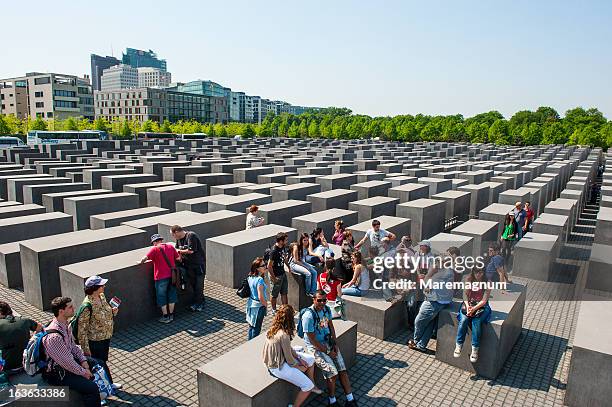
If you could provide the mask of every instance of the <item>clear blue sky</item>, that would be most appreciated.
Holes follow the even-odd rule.
[[[118,55],[127,47],[153,50],[166,59],[174,80],[210,79],[236,90],[302,105],[347,107],[358,113],[373,115],[462,113],[467,116],[495,109],[508,117],[518,110],[550,105],[561,113],[574,106],[598,107],[608,118],[612,118],[612,1],[602,1],[384,1],[312,0],[299,3],[284,1],[115,1],[87,2],[62,0],[30,2],[25,9],[24,4],[12,1],[2,5],[2,50],[0,54],[0,77],[21,75],[27,71],[50,71],[81,74],[90,72],[89,57],[90,53]]]

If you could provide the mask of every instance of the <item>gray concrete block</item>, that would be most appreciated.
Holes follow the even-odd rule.
[[[353,201],[357,200],[357,192],[345,189],[334,189],[332,190],[311,194],[306,197],[307,201],[312,202],[312,211],[315,212],[334,208],[341,209],[348,209],[349,203]]]
[[[518,284],[510,284],[505,294],[498,290],[493,291],[489,301],[492,311],[491,323],[483,324],[480,341],[479,358],[475,364],[469,361],[471,337],[471,330],[469,330],[465,340],[461,357],[457,358],[453,357],[458,323],[457,316],[461,303],[457,300],[449,307],[440,312],[438,322],[436,353],[436,359],[448,364],[489,379],[496,379],[521,333],[525,305],[526,287]]]
[[[376,291],[370,290],[365,297],[342,296],[345,302],[345,312],[347,320],[356,322],[358,332],[383,340],[397,332],[406,329],[408,320],[405,302],[401,301],[393,302],[386,301],[381,295],[381,291]]]
[[[220,210],[229,210],[244,213],[248,212],[249,206],[254,204],[258,206],[271,203],[273,198],[270,195],[257,193],[252,193],[237,196],[227,195],[212,195],[213,199],[208,202],[208,212],[212,212]]]
[[[444,231],[444,216],[446,212],[446,202],[432,199],[419,199],[414,201],[398,204],[396,208],[396,214],[397,216],[411,219],[411,232],[412,240],[416,242],[426,239]]]
[[[45,212],[45,208],[43,206],[32,204],[25,204],[23,205],[15,205],[3,207],[0,207],[0,219],[12,218],[17,217],[32,215],[41,214]]]
[[[147,192],[149,189],[170,186],[177,185],[179,184],[175,182],[165,181],[156,181],[154,182],[147,182],[143,183],[127,184],[123,186],[123,192],[134,193],[139,196],[139,206],[142,207],[148,206],[147,203]]]
[[[83,170],[83,182],[87,182],[91,185],[92,189],[97,189],[102,188],[102,182],[101,178],[104,176],[116,175],[133,174],[137,173],[136,169],[130,168],[118,168],[116,169],[102,168],[100,169],[87,169]]]
[[[451,230],[451,234],[455,234],[472,237],[474,239],[473,244],[473,252],[470,254],[475,257],[480,256],[487,252],[489,245],[498,241],[499,236],[498,233],[498,222],[476,219],[472,219],[458,226]]]
[[[366,170],[362,170],[364,171],[358,171],[354,173],[357,177],[357,181],[358,183],[362,183],[372,181],[382,181],[386,176],[386,174],[380,171]]]
[[[30,185],[37,185],[46,184],[44,185],[64,183],[70,182],[70,179],[66,178],[42,177],[44,178],[9,179],[7,183],[8,193],[8,200],[9,200],[27,203],[24,200],[24,187]]]
[[[307,214],[312,213],[312,205],[309,201],[293,200],[289,200],[285,201],[280,201],[259,206],[259,215],[264,218],[266,224],[273,224],[286,226],[290,226],[293,218]]]
[[[507,204],[493,203],[480,211],[478,218],[482,220],[492,221],[498,223],[498,231],[497,236],[500,237],[503,232],[505,220],[506,215],[514,209],[514,205]]]
[[[110,193],[112,194],[92,195],[64,198],[64,208],[65,212],[73,217],[73,222],[74,230],[81,230],[90,228],[90,217],[97,214],[120,211],[138,208],[138,195],[129,193]]]
[[[129,192],[124,190],[124,186],[130,184],[139,184],[146,183],[155,182],[159,181],[159,176],[152,174],[125,174],[121,175],[109,175],[101,177],[101,188],[104,189],[110,190],[114,192]]]
[[[467,184],[469,185],[463,185],[458,188],[459,191],[465,191],[471,193],[470,206],[470,216],[477,216],[479,212],[489,204],[490,187],[483,185]]]
[[[162,171],[162,179],[166,181],[172,181],[182,183],[186,182],[186,176],[190,175],[194,175],[210,173],[210,171],[208,168],[197,166],[177,166],[175,167],[164,167]],[[191,182],[196,182],[194,181],[188,181]]]
[[[170,213],[168,209],[156,207],[147,207],[143,208],[139,208],[105,213],[90,216],[90,228],[94,230],[122,225],[120,224],[124,222]]]
[[[205,184],[191,183],[186,184],[180,184],[147,189],[147,206],[156,206],[168,209],[172,211],[176,211],[175,201],[200,197],[208,195],[208,188]]]
[[[146,246],[149,240],[146,231],[124,226],[111,228],[98,230],[86,230],[55,235],[53,239],[43,237],[20,242],[20,251],[25,300],[39,309],[49,309],[51,299],[61,295],[59,276],[59,267],[72,263],[91,259]]]
[[[600,207],[597,217],[596,224],[594,242],[605,245],[610,245],[612,241],[612,208],[604,207]]]
[[[505,190],[504,185],[504,184],[497,182],[487,181],[489,182],[484,182],[479,185],[484,186],[490,187],[489,188],[489,205],[495,203],[497,203],[499,198],[499,194]]]
[[[19,242],[13,242],[0,245],[0,284],[8,288],[22,288],[23,286],[22,272],[20,254]]]
[[[239,195],[239,189],[242,187],[251,186],[256,184],[248,182],[242,182],[240,183],[236,183],[217,185],[210,187],[210,195]]]
[[[233,183],[233,175],[228,173],[209,173],[207,174],[193,174],[185,176],[185,182],[190,183],[195,183],[206,184],[210,188],[214,186],[229,184]]]
[[[233,170],[234,180],[235,183],[246,182],[257,183],[257,178],[259,175],[270,174],[274,172],[274,169],[271,167],[252,167],[250,168],[238,168]]]
[[[407,184],[415,184],[417,183],[417,179],[416,177],[404,176],[405,175],[400,176],[396,176],[390,177],[389,175],[382,181],[386,181],[391,183],[391,188],[399,187],[399,186]]]
[[[112,193],[112,191],[103,189],[99,189],[93,190],[85,189],[87,190],[81,190],[61,192],[55,192],[51,193],[43,194],[42,199],[42,203],[45,208],[47,212],[64,212],[64,198],[74,197],[94,195],[99,195]]]
[[[276,234],[280,232],[288,233],[290,242],[295,241],[297,237],[297,231],[292,228],[269,223],[257,228],[231,233],[207,239],[206,246],[207,279],[231,288],[237,288],[248,273],[251,263],[256,257],[263,256],[265,249],[274,244]]]
[[[54,212],[50,213],[44,213],[0,219],[0,244],[4,244],[29,239],[61,233],[69,232],[73,230],[72,220],[71,216],[61,212]]]
[[[398,198],[400,203],[404,203],[415,200],[425,198],[429,198],[429,193],[430,189],[428,185],[413,183],[408,183],[396,187],[390,188],[388,192],[389,197]]]
[[[31,185],[25,185],[23,188],[23,194],[24,203],[31,203],[39,205],[43,204],[43,194],[62,192],[79,191],[88,190],[91,186],[86,183],[72,183],[68,182],[66,183],[51,184]]]
[[[585,288],[600,291],[612,292],[612,246],[603,244],[593,243],[588,265],[587,278]]]
[[[422,177],[418,179],[418,184],[429,185],[429,196],[444,192],[452,189],[452,183],[450,179],[444,179],[428,177]]]
[[[271,189],[272,202],[277,202],[289,200],[306,200],[308,195],[317,193],[321,192],[321,185],[314,183],[298,183],[296,184],[288,185]]]
[[[187,211],[177,212],[177,216],[164,219],[163,217],[158,223],[158,232],[166,241],[171,242],[173,241],[170,230],[173,225],[178,225],[187,230],[195,232],[198,236],[203,244],[204,250],[206,250],[205,241],[210,238],[244,230],[246,222],[246,213],[242,212],[227,210],[220,210],[214,212],[203,214],[197,214]]]
[[[556,235],[559,236],[563,243],[569,239],[568,217],[564,215],[558,215],[547,213],[543,213],[533,222],[533,232],[544,234]]]
[[[351,185],[357,184],[357,176],[353,174],[332,174],[334,175],[329,175],[317,177],[316,182],[321,185],[321,191],[328,191],[336,189],[350,189]]]
[[[458,191],[448,190],[431,196],[432,199],[442,200],[446,202],[446,206],[445,219],[450,219],[454,217],[457,217],[459,221],[467,221],[469,217],[471,196],[471,193],[466,191]]]
[[[522,277],[543,281],[549,281],[555,278],[553,266],[559,254],[561,245],[561,240],[558,235],[553,235],[530,232],[514,245],[514,259],[512,275]]]
[[[269,174],[259,175],[257,178],[257,182],[261,184],[272,183],[279,183],[286,184],[287,177],[294,176],[298,174],[295,172],[284,171],[280,172],[277,172]]]
[[[332,237],[335,232],[334,224],[336,220],[342,220],[346,226],[358,223],[358,215],[356,211],[341,209],[327,209],[329,210],[317,211],[310,214],[294,217],[292,220],[292,227],[296,229],[300,232],[311,233],[315,228],[320,227],[322,228],[327,241],[332,242]]]
[[[352,202],[349,203],[349,210],[353,210],[358,212],[358,216],[359,222],[361,222],[381,216],[395,216],[397,206],[400,202],[398,198],[378,196],[369,198]]]
[[[474,241],[473,237],[457,234],[439,233],[428,239],[431,244],[431,248],[433,253],[444,255],[450,247],[457,247],[460,251],[460,256],[471,256],[473,252],[473,245]]]

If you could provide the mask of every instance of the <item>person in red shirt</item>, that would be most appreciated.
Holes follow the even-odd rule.
[[[317,286],[318,290],[322,290],[326,293],[326,297],[328,301],[328,305],[332,311],[332,318],[342,317],[343,309],[341,295],[342,297],[342,284],[344,280],[342,278],[342,272],[335,269],[335,259],[327,259],[323,272],[318,275],[317,282]]]
[[[532,225],[535,217],[535,213],[531,206],[529,201],[526,201],[525,203],[526,221],[523,229],[525,233],[526,232],[530,231]]]
[[[157,305],[161,308],[162,316],[158,321],[162,323],[171,323],[174,319],[174,308],[177,301],[177,292],[175,284],[172,281],[172,269],[176,267],[176,261],[180,260],[180,255],[177,251],[174,246],[164,243],[162,237],[158,234],[151,235],[151,242],[153,246],[141,260],[141,264],[147,261],[152,261],[154,269],[153,276],[155,283]]]

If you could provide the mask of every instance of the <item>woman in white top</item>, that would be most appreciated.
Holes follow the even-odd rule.
[[[367,268],[362,265],[362,256],[359,251],[355,251],[352,255],[353,273],[353,278],[346,284],[342,288],[343,295],[357,296],[361,296],[369,289],[370,281],[369,272]]]
[[[258,206],[256,205],[251,205],[249,208],[249,213],[246,218],[246,230],[250,229],[263,225],[265,222],[264,218],[262,217],[257,216],[258,210]]]

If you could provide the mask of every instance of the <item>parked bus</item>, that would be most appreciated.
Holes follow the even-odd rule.
[[[200,140],[205,139],[209,137],[206,133],[194,133],[190,134],[181,134],[176,138],[179,140],[189,141],[194,140]]]
[[[83,140],[108,140],[108,134],[104,131],[93,130],[73,131],[44,131],[36,130],[28,132],[27,139],[27,145],[46,144],[68,143],[72,141]]]
[[[24,144],[20,138],[12,136],[1,136],[0,139],[0,148],[18,146],[23,146]]]
[[[173,133],[164,133],[144,132],[140,132],[138,133],[137,134],[137,139],[142,140],[149,140],[170,139],[175,139],[176,135]]]

